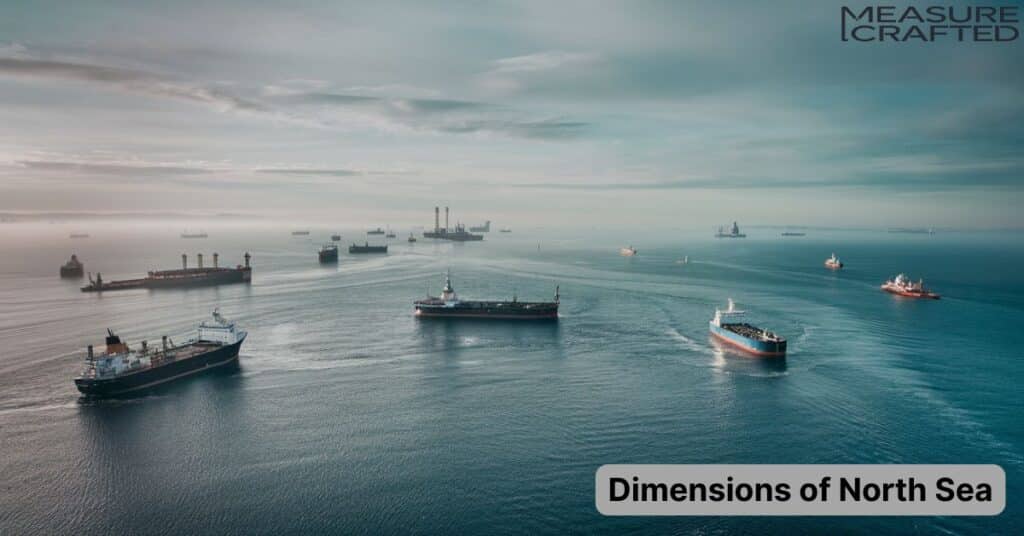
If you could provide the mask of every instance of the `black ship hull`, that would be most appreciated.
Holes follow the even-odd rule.
[[[75,279],[82,278],[84,274],[83,268],[79,267],[75,268],[61,267],[60,270],[60,278]]]
[[[197,268],[152,272],[149,277],[137,279],[103,282],[93,282],[89,285],[81,288],[81,292],[96,292],[145,288],[153,289],[174,288],[187,288],[251,282],[251,268],[246,267],[238,268]]]
[[[469,319],[551,321],[558,321],[558,303],[533,303],[529,304],[521,302],[515,304],[508,302],[464,302],[455,307],[435,306],[424,304],[415,304],[415,317],[420,318],[444,318]]]
[[[239,351],[244,338],[234,344],[218,347],[210,351],[183,360],[173,361],[161,366],[144,370],[118,377],[105,379],[81,378],[75,379],[76,388],[87,397],[100,398],[131,394],[172,381],[228,365],[237,364]]]
[[[349,247],[349,254],[358,254],[381,253],[387,253],[388,249],[388,246],[358,246],[354,245]]]

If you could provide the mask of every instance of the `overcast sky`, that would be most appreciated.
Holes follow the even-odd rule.
[[[1012,43],[864,44],[839,41],[839,4],[827,2],[445,2],[293,2],[57,2],[5,0],[0,12],[0,211],[175,211],[263,213],[312,220],[429,224],[434,204],[449,205],[465,218],[521,222],[704,227],[735,219],[752,224],[1017,227],[1024,194],[1024,39]]]

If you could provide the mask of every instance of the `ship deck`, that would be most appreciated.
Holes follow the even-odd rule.
[[[726,324],[724,322],[721,326],[722,328],[733,332],[750,339],[767,342],[780,342],[784,340],[781,337],[769,338],[764,337],[764,330],[747,323],[732,323]]]

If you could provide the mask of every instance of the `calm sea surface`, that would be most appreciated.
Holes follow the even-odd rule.
[[[0,234],[0,533],[125,534],[190,533],[249,534],[311,533],[679,533],[1018,533],[1024,525],[1024,355],[1024,239],[999,233],[921,235],[826,231],[786,239],[772,229],[750,229],[746,240],[714,240],[708,233],[664,230],[654,235],[521,229],[474,244],[406,243],[401,231],[388,256],[342,256],[337,267],[318,267],[315,250],[331,229],[314,229],[309,237],[291,237],[287,227],[210,229],[208,240],[182,240],[175,224],[77,224],[92,238],[71,241],[67,224],[4,224]],[[1008,508],[995,518],[604,518],[594,509],[594,471],[604,463],[998,463],[1008,474]],[[133,343],[167,334],[181,339],[216,307],[249,331],[238,369],[185,380],[132,400],[95,403],[81,402],[73,385],[87,343],[100,344],[108,326]],[[239,263],[245,250],[253,253],[253,284],[204,289],[80,293],[80,282],[61,281],[56,271],[72,252],[107,280],[135,277],[150,269],[177,267],[182,253],[216,252],[222,265]],[[464,298],[549,299],[560,284],[563,310],[557,325],[416,321],[410,302],[440,288],[446,269]],[[785,361],[749,359],[709,342],[707,321],[730,296],[759,323],[790,339]],[[944,294],[941,301],[912,301],[883,294],[877,285],[902,270]],[[834,250],[849,266],[839,274],[826,271],[821,263]],[[617,249],[631,243],[640,250],[635,258],[620,258]],[[365,238],[361,230],[349,229],[342,244]]]

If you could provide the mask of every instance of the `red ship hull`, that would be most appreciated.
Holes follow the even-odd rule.
[[[940,295],[935,293],[926,291],[922,292],[917,292],[907,291],[889,287],[883,285],[880,289],[892,294],[904,297],[920,299],[940,299]]]

